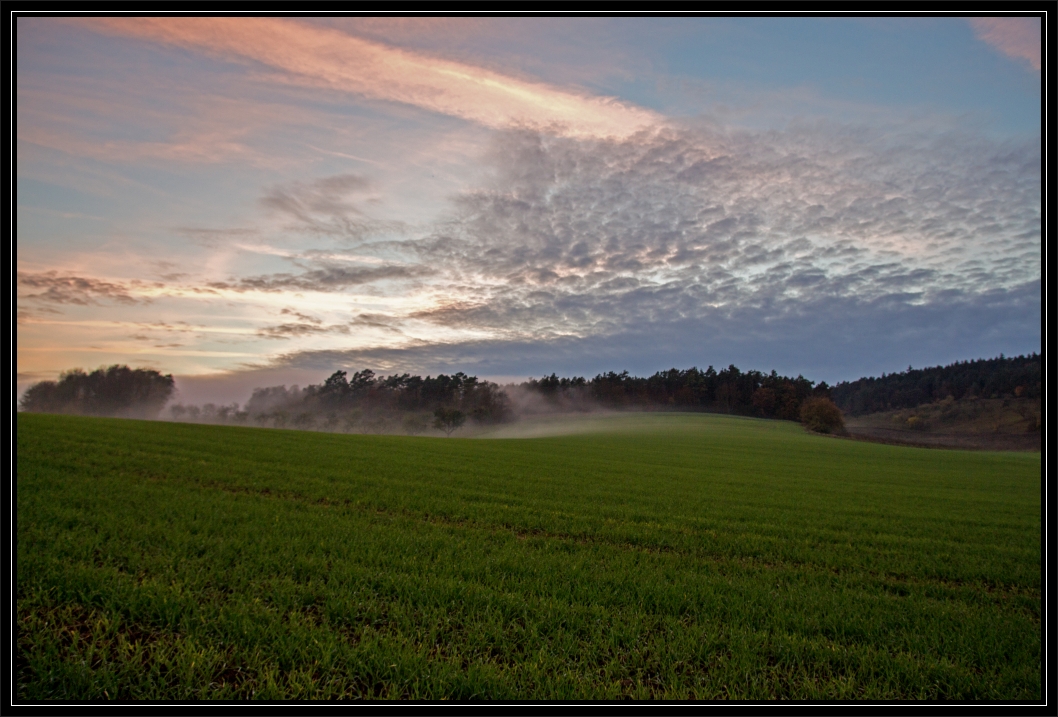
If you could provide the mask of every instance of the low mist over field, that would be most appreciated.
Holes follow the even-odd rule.
[[[548,376],[503,386],[461,373],[424,377],[407,374],[379,376],[367,368],[351,375],[338,370],[320,384],[256,388],[246,404],[185,404],[173,400],[174,379],[149,370],[115,366],[90,373],[70,371],[58,381],[37,383],[23,395],[20,405],[26,411],[161,419],[183,422],[238,425],[344,433],[421,435],[439,431],[448,436],[530,437],[576,433],[596,429],[598,415],[635,412],[706,412],[799,422],[814,432],[848,435],[843,414],[855,418],[852,432],[856,437],[902,443],[1037,451],[1041,448],[1043,371],[1041,355],[962,362],[846,382],[831,387],[824,383],[729,367],[664,371],[645,378],[610,371],[592,378]]]

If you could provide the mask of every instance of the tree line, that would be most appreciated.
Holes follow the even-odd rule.
[[[799,421],[802,404],[810,398],[830,398],[830,389],[826,382],[815,383],[799,375],[795,378],[778,375],[774,370],[769,374],[754,370],[744,372],[732,365],[717,371],[711,366],[704,370],[694,367],[685,370],[673,369],[658,372],[646,378],[631,376],[627,371],[600,374],[589,380],[583,377],[561,378],[554,374],[540,379],[532,379],[520,385],[523,389],[540,395],[558,406],[574,409],[596,406],[618,409],[702,411]]]
[[[912,407],[943,400],[950,396],[956,400],[967,398],[1006,398],[1011,397],[1040,398],[1042,394],[1042,359],[1039,353],[1018,356],[955,362],[949,365],[915,369],[909,366],[907,371],[836,384],[831,390],[831,398],[841,410],[851,416]]]
[[[347,372],[338,370],[319,386],[310,386],[304,392],[302,402],[319,406],[322,410],[339,410],[356,407],[409,411],[435,411],[441,408],[456,409],[480,423],[498,423],[509,417],[511,401],[498,385],[459,372],[450,376],[442,374],[424,378],[407,374],[378,377],[370,370],[360,370],[347,379]]]
[[[171,417],[180,420],[353,431],[382,431],[399,421],[406,432],[423,432],[432,426],[449,432],[466,420],[481,424],[501,423],[516,417],[509,392],[497,384],[461,373],[423,377],[406,373],[380,377],[366,368],[351,375],[338,369],[320,385],[256,388],[243,408],[238,405],[170,406]],[[829,388],[825,382],[816,384],[801,376],[794,378],[754,371],[743,372],[733,365],[723,369],[670,369],[642,379],[627,372],[599,374],[593,378],[549,376],[506,388],[540,397],[551,411],[584,411],[597,409],[706,411],[799,421],[802,406],[808,398],[829,398]],[[21,401],[22,410],[50,412],[155,417],[173,393],[173,378],[151,370],[114,366],[87,374],[79,369],[63,374],[58,382],[41,382],[28,390]]]
[[[794,378],[754,371],[743,372],[733,365],[723,369],[671,369],[642,379],[626,372],[600,374],[593,378],[548,376],[505,387],[462,373],[421,377],[405,373],[382,377],[367,369],[351,374],[338,369],[321,384],[303,388],[280,386],[255,389],[242,411],[238,406],[173,406],[170,411],[175,419],[334,431],[420,433],[434,427],[449,434],[468,420],[478,425],[502,423],[525,413],[581,411],[604,409],[705,411],[797,421],[804,420],[802,409],[810,399],[829,400],[829,388],[825,382],[817,384],[801,376]],[[529,407],[526,396],[537,396],[541,401]]]
[[[380,377],[367,368],[351,374],[338,369],[319,385],[257,388],[245,405],[170,406],[172,419],[337,431],[422,433],[432,427],[450,433],[465,423],[493,424],[511,420],[520,412],[532,412],[524,398],[534,398],[536,407],[549,411],[587,411],[596,409],[701,411],[797,421],[820,426],[821,416],[837,431],[841,417],[825,404],[830,403],[850,416],[911,407],[952,397],[1040,397],[1042,393],[1042,358],[1037,352],[1026,356],[967,361],[846,382],[835,385],[752,370],[743,372],[734,365],[721,369],[672,369],[641,378],[626,371],[601,373],[592,378],[548,376],[505,387],[462,373],[421,377],[406,373]],[[174,394],[174,377],[151,370],[116,365],[87,373],[79,368],[62,374],[58,381],[43,381],[29,388],[19,402],[24,411],[155,418]]]
[[[201,407],[176,405],[171,408],[172,416],[178,420],[236,423],[253,423],[257,425],[348,432],[389,432],[422,433],[432,427],[449,434],[470,420],[478,424],[493,424],[509,420],[513,414],[509,397],[497,384],[461,373],[422,377],[405,373],[379,377],[368,368],[350,375],[345,371],[337,370],[321,384],[303,388],[280,386],[255,389],[245,407],[208,405]]]

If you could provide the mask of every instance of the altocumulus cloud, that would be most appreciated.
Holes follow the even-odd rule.
[[[735,131],[712,127],[652,129],[621,139],[584,139],[525,130],[499,131],[488,157],[491,180],[455,198],[452,213],[424,237],[403,244],[418,259],[409,266],[355,271],[431,272],[448,287],[446,299],[404,318],[487,332],[494,339],[457,345],[418,344],[399,349],[326,354],[325,362],[354,364],[373,358],[383,364],[426,370],[460,359],[499,374],[626,367],[644,369],[738,359],[747,365],[816,371],[828,378],[866,363],[888,371],[921,357],[964,358],[1039,347],[1041,214],[1039,138],[1000,142],[975,134],[805,123],[779,131]],[[302,276],[248,279],[244,285],[351,284],[322,270]],[[279,360],[289,366],[316,365],[324,355],[293,353]]]

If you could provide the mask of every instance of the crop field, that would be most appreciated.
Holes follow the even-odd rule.
[[[17,695],[21,700],[228,699],[843,699],[1038,700],[1041,696],[1041,455],[908,448],[809,435],[793,423],[692,414],[641,414],[599,418],[566,435],[483,439],[348,435],[22,413],[17,417]]]

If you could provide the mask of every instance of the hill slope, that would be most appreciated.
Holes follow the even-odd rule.
[[[936,403],[848,418],[845,423],[848,431],[855,437],[896,443],[989,450],[1039,451],[1042,447],[1042,408],[1040,399],[1015,398],[993,399],[978,399],[970,397],[956,402],[950,398]]]

